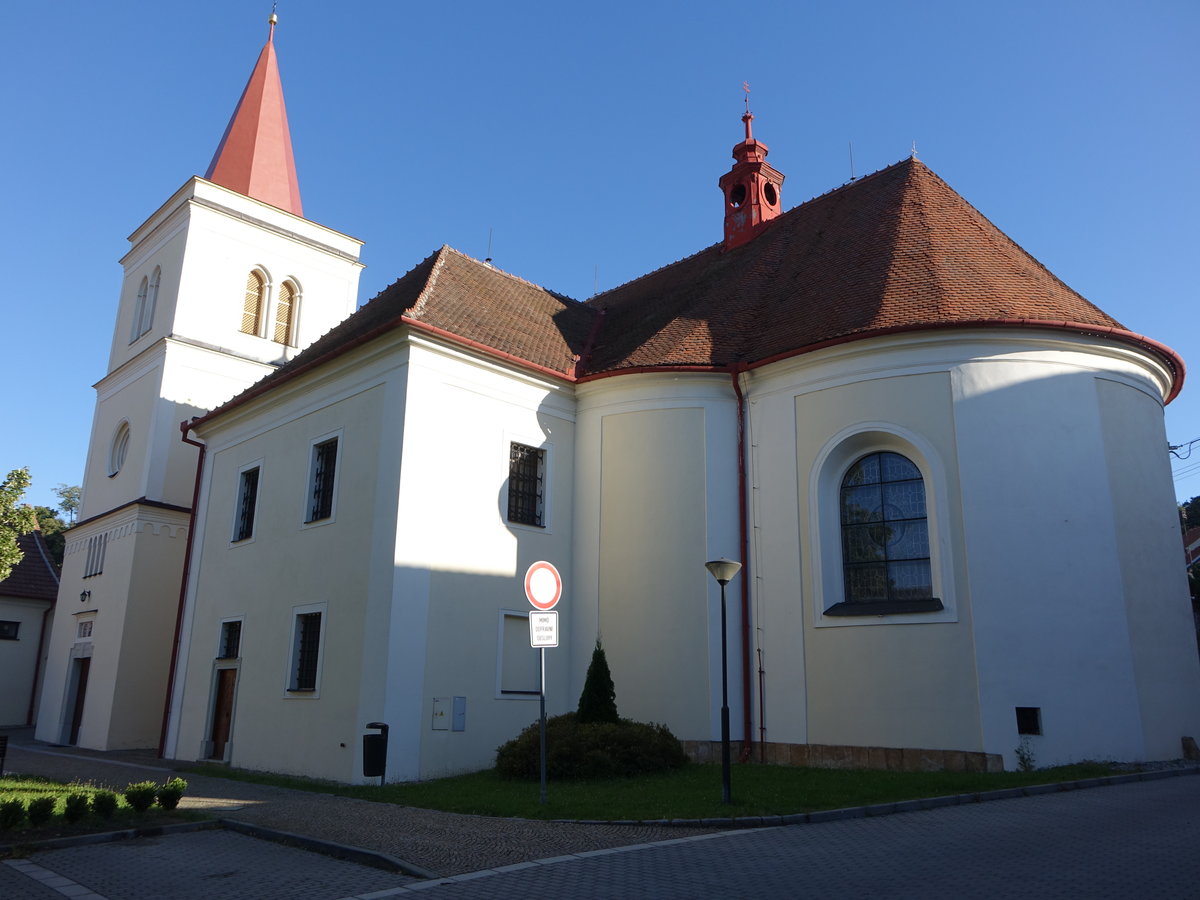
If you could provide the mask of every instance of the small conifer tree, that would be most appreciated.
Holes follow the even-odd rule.
[[[579,723],[598,723],[619,721],[615,697],[615,689],[601,642],[597,639],[578,705],[577,716]]]

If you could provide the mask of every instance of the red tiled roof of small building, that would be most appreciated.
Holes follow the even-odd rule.
[[[14,567],[7,578],[0,582],[0,596],[55,601],[58,590],[58,574],[54,567],[39,530],[17,537],[17,543],[24,556]]]

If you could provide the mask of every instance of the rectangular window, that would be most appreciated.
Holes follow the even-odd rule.
[[[289,691],[306,692],[316,691],[319,658],[322,614],[318,612],[297,614],[295,623],[291,675]]]
[[[338,447],[338,438],[333,438],[313,445],[312,468],[310,487],[310,500],[306,522],[312,522],[332,517]]]
[[[0,640],[17,640],[19,631],[20,621],[0,621]]]
[[[500,659],[498,667],[500,693],[508,695],[539,695],[541,684],[539,651],[531,647],[527,614],[515,613],[501,613]]]
[[[96,535],[88,539],[85,566],[83,577],[87,578],[102,574],[107,542],[107,533]]]
[[[236,542],[248,539],[253,536],[259,479],[259,468],[255,467],[242,472],[240,478],[239,494],[233,540]]]
[[[77,639],[85,639],[91,637],[93,633],[93,629],[94,619],[86,619],[78,622],[77,629]]]
[[[219,659],[237,659],[240,655],[240,635],[242,622],[239,620],[222,623]]]
[[[512,441],[510,448],[508,494],[508,522],[544,527],[545,450]]]

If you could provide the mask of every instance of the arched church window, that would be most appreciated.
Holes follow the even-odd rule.
[[[266,303],[266,280],[259,271],[252,270],[247,277],[241,326],[241,332],[253,335],[261,335],[263,314]]]
[[[122,421],[118,426],[115,432],[111,443],[108,464],[108,477],[115,477],[123,467],[128,452],[130,440],[130,428],[127,421]]]
[[[295,284],[290,281],[285,281],[281,286],[275,312],[275,319],[273,340],[278,343],[291,346],[295,346],[294,328],[298,298],[298,291]]]
[[[129,341],[132,343],[145,332],[141,328],[141,322],[143,318],[146,305],[149,287],[149,278],[143,277],[139,286],[132,321]]]
[[[925,486],[920,470],[911,460],[896,452],[882,451],[865,455],[853,464],[842,479],[839,496],[844,587],[844,601],[826,614],[841,615],[871,615],[942,610],[941,601],[934,597]]]

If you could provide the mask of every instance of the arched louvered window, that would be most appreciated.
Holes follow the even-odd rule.
[[[138,290],[131,326],[129,342],[132,343],[145,332],[141,328],[141,323],[144,316],[149,287],[149,280],[144,276]]]
[[[161,267],[156,267],[149,281],[145,304],[142,308],[139,327],[139,336],[146,333],[151,329],[155,313],[161,278]]]
[[[263,314],[266,303],[266,281],[260,272],[252,270],[248,275],[246,285],[241,327],[241,332],[253,335],[261,335]]]
[[[278,299],[276,304],[273,340],[279,344],[295,346],[294,329],[298,299],[298,292],[294,283],[286,280],[280,287]]]

